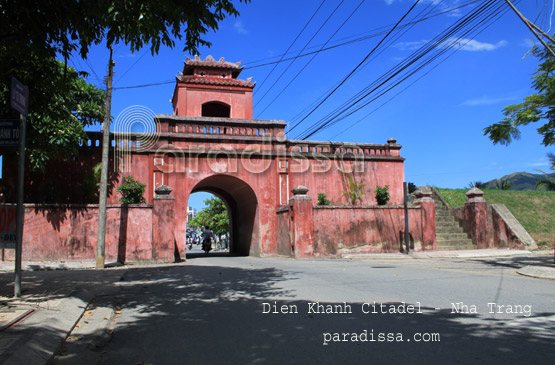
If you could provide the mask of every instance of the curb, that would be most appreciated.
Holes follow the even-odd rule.
[[[516,271],[519,274],[525,276],[533,277],[538,278],[555,280],[555,267],[528,266],[526,266]]]
[[[51,307],[39,310],[17,326],[19,331],[23,332],[28,332],[28,339],[3,360],[2,364],[49,364],[61,348],[68,335],[82,316],[93,296],[92,293],[85,290],[81,290],[72,293],[70,297],[62,299]]]

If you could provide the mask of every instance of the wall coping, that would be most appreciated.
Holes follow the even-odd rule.
[[[155,118],[160,120],[164,120],[178,122],[185,122],[201,124],[209,123],[216,124],[228,125],[247,126],[259,127],[266,126],[284,127],[288,124],[282,120],[265,120],[249,119],[231,118],[209,117],[187,116],[179,116],[164,114],[157,114]]]
[[[25,203],[24,206],[26,208],[33,208],[58,209],[79,209],[98,208],[100,204],[74,204],[52,203]],[[105,208],[119,208],[124,207],[133,208],[150,209],[154,206],[151,204],[142,203],[140,204],[107,204]],[[12,203],[6,203],[1,205],[15,206],[18,204]]]
[[[341,205],[314,205],[313,208],[318,209],[349,209],[353,210],[372,209],[404,209],[404,205],[386,205],[382,206],[374,205],[355,206]],[[417,210],[422,208],[418,206],[417,206],[408,206],[408,209],[413,209]]]

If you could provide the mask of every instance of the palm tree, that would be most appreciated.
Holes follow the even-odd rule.
[[[476,181],[474,182],[470,182],[469,186],[467,187],[470,189],[475,188],[482,189],[486,188],[487,185],[488,184],[480,181]]]
[[[504,180],[498,180],[500,179],[496,180],[496,189],[501,190],[510,190],[512,183],[512,181],[506,179]]]
[[[551,191],[555,191],[555,176],[553,175],[551,176],[545,172],[539,169],[536,170],[542,172],[545,176],[545,178],[537,182],[535,188],[537,189],[541,187],[545,187],[545,190]],[[547,155],[551,165],[551,170],[555,171],[555,154],[550,152]]]

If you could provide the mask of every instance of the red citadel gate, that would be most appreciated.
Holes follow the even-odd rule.
[[[392,138],[384,144],[359,144],[289,140],[285,136],[286,122],[278,120],[252,120],[252,92],[255,85],[249,80],[237,79],[242,69],[239,64],[208,58],[187,59],[182,72],[177,78],[173,98],[173,115],[153,115],[157,130],[152,133],[112,133],[112,155],[110,185],[107,216],[106,259],[122,261],[173,261],[175,254],[184,259],[186,252],[187,205],[190,194],[201,191],[210,192],[222,198],[228,208],[231,224],[231,253],[243,255],[270,256],[280,255],[300,257],[333,256],[355,252],[391,252],[400,250],[405,218],[403,207],[404,160],[400,155],[401,146]],[[75,161],[56,169],[49,168],[48,178],[58,178],[48,191],[65,195],[53,201],[61,204],[25,206],[24,259],[91,259],[95,257],[98,204],[76,205],[84,197],[79,184],[100,160],[101,133],[91,133]],[[420,205],[409,208],[410,231],[416,249],[435,249],[435,221],[433,201],[425,196]],[[118,203],[120,196],[115,189],[128,174],[146,185],[146,204],[127,206]],[[349,179],[364,187],[362,197],[352,206],[344,193],[349,190]],[[374,197],[377,186],[389,186],[390,198],[388,205],[378,206]],[[27,191],[45,191],[38,177]],[[331,204],[325,206],[317,204],[318,194],[324,194]],[[163,195],[168,186],[172,188],[171,195]],[[4,163],[4,172],[14,167]],[[4,188],[11,184],[5,179]]]
[[[175,239],[178,250],[184,254],[188,197],[192,192],[207,191],[221,197],[229,208],[231,223],[232,252],[245,255],[299,255],[290,239],[291,217],[286,220],[280,219],[280,214],[289,214],[291,191],[295,186],[306,186],[308,190],[303,199],[316,203],[318,194],[324,193],[334,206],[348,205],[343,192],[346,188],[346,174],[365,184],[367,190],[360,202],[360,206],[376,206],[373,192],[377,186],[389,186],[391,197],[390,204],[401,204],[403,197],[402,183],[404,179],[403,160],[400,156],[400,147],[393,138],[385,144],[356,144],[286,140],[284,130],[287,123],[277,120],[252,120],[252,92],[255,85],[250,80],[241,80],[237,78],[242,69],[238,63],[226,62],[223,58],[218,61],[209,56],[205,59],[187,59],[182,73],[178,76],[172,101],[174,115],[156,115],[156,141],[151,148],[145,151],[137,146],[131,137],[128,161],[129,166],[123,166],[124,175],[129,174],[147,185],[147,201],[152,201],[156,187],[166,185],[172,187],[175,200]],[[316,253],[331,254],[338,247],[310,251],[309,255]],[[352,225],[344,216],[334,223],[340,225]],[[295,218],[302,227],[302,215]],[[113,203],[117,203],[118,195],[110,198]]]
[[[209,58],[188,59],[177,79],[172,101],[174,114],[151,116],[157,129],[151,133],[112,133],[109,192],[106,227],[106,260],[169,262],[186,256],[187,205],[190,194],[201,191],[210,192],[222,198],[228,208],[231,224],[231,252],[239,255],[312,257],[367,252],[395,252],[401,249],[405,228],[405,213],[403,206],[404,159],[400,155],[401,146],[392,138],[384,144],[359,144],[289,140],[285,136],[286,122],[278,120],[252,120],[252,92],[254,85],[251,81],[238,79],[241,69],[239,64]],[[47,193],[54,204],[26,204],[22,254],[24,260],[94,260],[97,240],[98,204],[75,204],[91,202],[84,195],[95,191],[95,181],[90,179],[93,168],[101,159],[101,133],[92,133],[79,152],[79,157],[71,161],[52,163],[46,175],[27,174],[26,202],[43,201]],[[464,209],[455,211],[458,220],[471,235],[473,244],[480,248],[499,246],[523,247],[525,240],[508,241],[506,237],[517,237],[507,224],[498,223],[501,215],[490,213],[493,224],[489,225],[489,209],[481,191],[470,191]],[[435,205],[430,192],[421,192],[414,205],[408,206],[409,232],[414,250],[436,250],[436,228]],[[115,189],[129,175],[146,185],[146,204],[119,205],[120,196]],[[6,158],[2,166],[4,174],[0,186],[8,202],[15,201],[14,174],[5,173],[16,169],[16,158]],[[374,197],[378,186],[389,187],[390,199],[387,205],[378,205]],[[362,194],[353,205],[345,193],[352,192],[352,182],[362,189]],[[319,194],[324,194],[331,205],[317,204]],[[5,259],[13,259],[13,251],[5,250]]]

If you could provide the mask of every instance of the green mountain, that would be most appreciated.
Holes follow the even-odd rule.
[[[536,183],[540,180],[545,178],[545,174],[534,174],[523,172],[518,172],[508,175],[506,175],[498,179],[491,180],[486,183],[486,188],[495,189],[498,181],[511,181],[511,185],[510,190],[516,190],[520,191],[525,190],[535,190]],[[549,174],[550,178],[555,178],[555,174]]]

